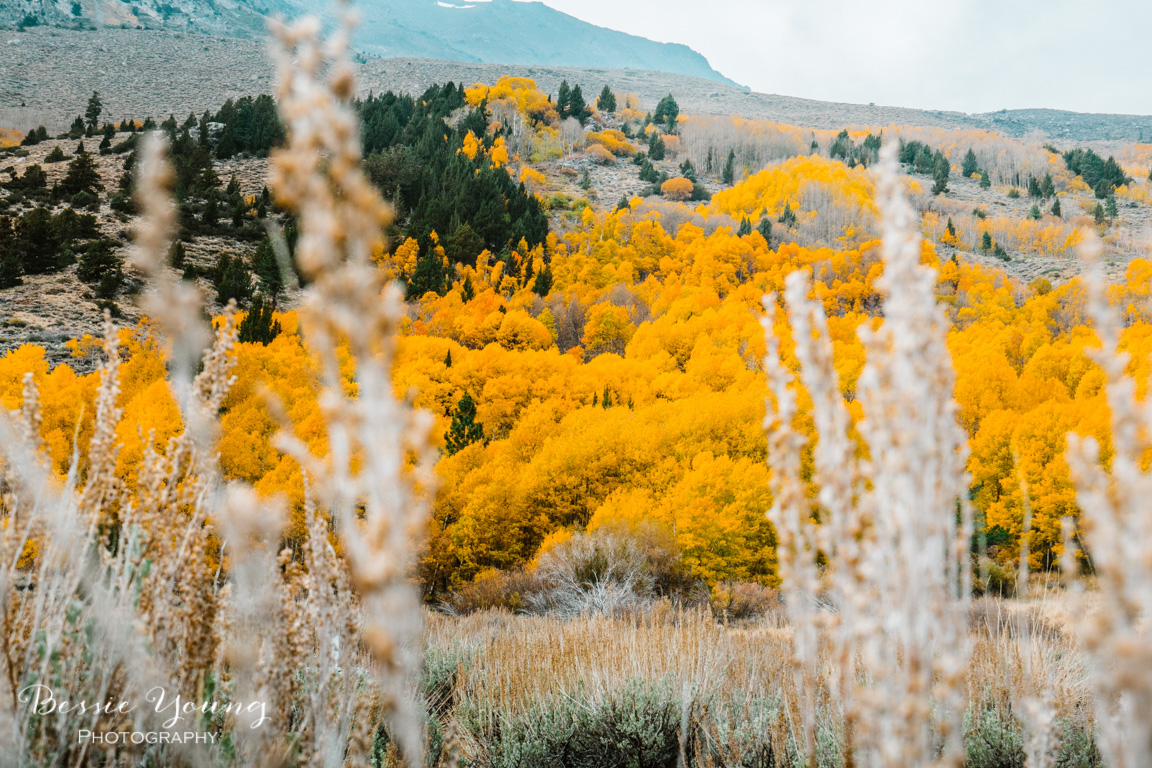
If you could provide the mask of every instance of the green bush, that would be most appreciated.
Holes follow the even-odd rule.
[[[674,768],[679,763],[681,706],[669,685],[631,681],[599,701],[590,702],[572,698],[562,698],[553,703],[538,705],[521,714],[509,717],[488,711],[473,703],[462,703],[457,715],[480,749],[476,763],[495,768]]]
[[[993,705],[985,707],[974,713],[970,711],[965,717],[967,768],[1023,768],[1025,761],[1023,729],[1008,709]]]

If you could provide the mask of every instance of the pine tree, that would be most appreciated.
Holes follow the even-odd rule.
[[[982,189],[989,189],[991,186],[991,181],[989,172],[985,170],[981,172],[981,178],[978,186]]]
[[[90,130],[95,131],[97,127],[99,118],[102,112],[103,106],[98,92],[94,91],[88,102],[85,114],[87,125]]]
[[[238,327],[238,341],[244,343],[259,343],[266,346],[281,333],[281,325],[274,317],[274,303],[265,301],[263,295],[258,295],[254,299],[250,308]]]
[[[113,286],[117,289],[123,280],[122,260],[114,251],[110,242],[106,241],[98,241],[88,246],[87,250],[79,258],[76,272],[77,278],[86,283],[104,285],[106,291]],[[115,292],[114,288],[111,293]]]
[[[445,283],[446,279],[444,267],[439,256],[431,249],[427,249],[425,253],[417,259],[416,267],[408,283],[407,290],[407,296],[409,300],[418,299],[426,293],[431,292],[443,295],[445,291]]]
[[[1093,211],[1095,223],[1099,225],[1105,223],[1105,211],[1103,206],[1099,203],[1097,203]]]
[[[788,227],[792,227],[796,222],[796,216],[789,203],[786,203],[785,207],[780,216],[778,221]]]
[[[955,239],[957,234],[952,219],[949,217],[947,221],[946,232],[950,238]]]
[[[213,277],[213,281],[217,294],[217,302],[222,305],[226,305],[230,300],[235,300],[240,307],[247,303],[252,294],[251,273],[241,258],[223,255],[218,262]]]
[[[607,83],[597,99],[597,109],[602,112],[608,113],[612,113],[616,112],[617,106],[617,102],[615,94],[611,91]]]
[[[215,228],[219,219],[219,215],[216,191],[212,189],[209,193],[202,213],[201,220],[204,226],[209,229]]]
[[[666,125],[670,132],[674,129],[680,110],[678,104],[672,95],[668,93],[658,104],[652,118],[655,123]]]
[[[82,143],[77,149],[76,155],[69,164],[65,177],[60,183],[60,192],[64,195],[70,197],[85,191],[95,195],[98,190],[102,190],[103,186],[92,155],[85,151]]]
[[[730,150],[722,175],[722,182],[726,185],[732,185],[734,182],[734,175],[735,155],[734,150]]]
[[[22,283],[21,275],[22,271],[19,256],[14,245],[15,238],[10,217],[0,215],[0,288],[10,288]]]
[[[75,139],[83,137],[86,133],[87,127],[83,118],[78,115],[73,122],[68,132],[68,138]]]
[[[477,412],[475,402],[466,391],[459,401],[453,413],[450,428],[445,434],[445,451],[450,457],[471,444],[484,440],[483,425],[476,420]]]
[[[664,159],[665,155],[665,145],[658,131],[653,130],[650,136],[648,147],[648,156],[654,161],[659,161]]]
[[[583,124],[587,121],[590,116],[590,111],[583,96],[581,86],[578,84],[571,88],[568,103],[568,114]]]
[[[679,168],[681,176],[695,183],[697,181],[697,177],[695,169],[690,159],[686,159],[683,163],[680,164]]]
[[[950,166],[946,158],[942,153],[938,153],[935,157],[933,170],[934,178],[934,184],[932,190],[932,194],[937,195],[946,193],[948,180],[950,173]]]
[[[993,243],[990,233],[986,230],[983,234],[981,241],[981,250],[986,252],[992,249]]]
[[[543,298],[549,295],[553,282],[553,276],[549,265],[545,264],[543,268],[537,274],[532,289],[534,293]]]
[[[14,224],[14,249],[19,257],[22,269],[25,274],[40,274],[54,271],[61,266],[61,246],[50,211],[43,207],[38,207],[20,217]]]
[[[558,92],[556,103],[557,112],[562,119],[569,116],[569,102],[571,90],[569,85],[566,80],[562,80]]]
[[[1036,220],[1040,220],[1042,215],[1038,205],[1033,204],[1031,207],[1028,215],[1030,219]]]
[[[446,353],[446,358],[445,356],[444,364],[446,368],[451,368],[453,364],[451,353],[451,349],[449,348]]]
[[[1051,211],[1051,215],[1058,217],[1062,217],[1062,213],[1059,198],[1056,198],[1052,206]]]
[[[771,246],[772,224],[771,220],[765,215],[759,222],[757,229],[764,238],[770,247]]]
[[[184,268],[186,261],[186,251],[183,242],[177,240],[172,245],[169,252],[169,263],[172,268],[180,270]]]
[[[1114,222],[1118,215],[1118,207],[1116,198],[1114,194],[1109,194],[1106,199],[1105,206],[1105,212],[1110,222]]]
[[[742,237],[752,234],[752,227],[750,221],[745,217],[743,217],[737,232],[737,237]]]
[[[261,292],[275,300],[284,290],[284,282],[279,263],[271,240],[266,238],[257,249],[254,259],[255,271],[258,278]]]
[[[465,303],[471,302],[475,295],[474,287],[471,280],[470,274],[466,275],[461,288],[462,301]]]
[[[966,179],[978,172],[978,162],[975,154],[972,148],[969,148],[963,160],[961,172]]]

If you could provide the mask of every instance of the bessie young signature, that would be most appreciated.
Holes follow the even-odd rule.
[[[260,714],[250,725],[253,730],[271,719],[266,715],[267,702],[253,701],[247,704],[233,701],[225,704],[214,700],[206,701],[200,704],[184,699],[179,695],[169,696],[165,688],[157,686],[144,693],[144,701],[151,705],[158,715],[168,717],[162,724],[164,728],[170,729],[187,720],[193,722],[196,715],[231,714]],[[57,699],[51,688],[41,684],[27,686],[20,690],[18,696],[20,702],[29,704],[30,710],[37,715],[60,714],[91,714],[104,715],[129,714],[136,711],[138,707],[129,701],[73,702]]]

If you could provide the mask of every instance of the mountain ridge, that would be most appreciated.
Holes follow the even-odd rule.
[[[648,70],[704,78],[736,87],[735,83],[712,68],[705,57],[684,44],[665,43],[591,24],[537,2],[501,0],[479,3],[449,2],[433,0],[389,0],[356,6],[360,20],[353,43],[361,53],[382,57],[415,57],[501,64],[625,68]],[[163,30],[247,38],[260,36],[273,16],[292,18],[308,13],[332,22],[332,4],[325,0],[0,0],[0,28],[42,27],[91,30],[105,28]]]

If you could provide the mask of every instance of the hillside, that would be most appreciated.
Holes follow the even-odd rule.
[[[44,123],[53,133],[66,129],[94,89],[100,92],[109,112],[118,115],[162,115],[217,108],[224,99],[273,92],[275,81],[265,41],[178,32],[128,29],[77,30],[35,28],[7,32],[0,40],[5,55],[0,56],[0,125],[25,131]],[[988,129],[1011,137],[1042,136],[1058,142],[1135,141],[1152,136],[1152,116],[1092,115],[1051,110],[1013,110],[979,115],[884,106],[844,104],[753,92],[705,79],[643,70],[469,63],[411,58],[367,60],[359,65],[360,92],[394,90],[415,93],[436,82],[493,82],[503,74],[529,77],[553,94],[562,79],[581,84],[589,99],[607,82],[619,93],[636,93],[643,108],[650,110],[663,95],[674,93],[686,114],[733,115],[822,129],[858,126],[912,125],[956,129]],[[44,67],[43,62],[68,62],[68,67]]]
[[[562,66],[600,66],[654,70],[735,84],[711,68],[704,57],[685,45],[660,43],[587,23],[539,3],[505,0],[476,4],[436,2],[432,0],[390,0],[385,3],[365,3],[356,8],[362,19],[354,44],[370,56],[437,58],[463,61]],[[329,18],[332,4],[326,0],[145,0],[138,2],[85,0],[0,0],[0,27],[23,28],[42,26],[53,28],[173,30],[244,38],[262,35],[270,16],[294,17],[307,12]]]

